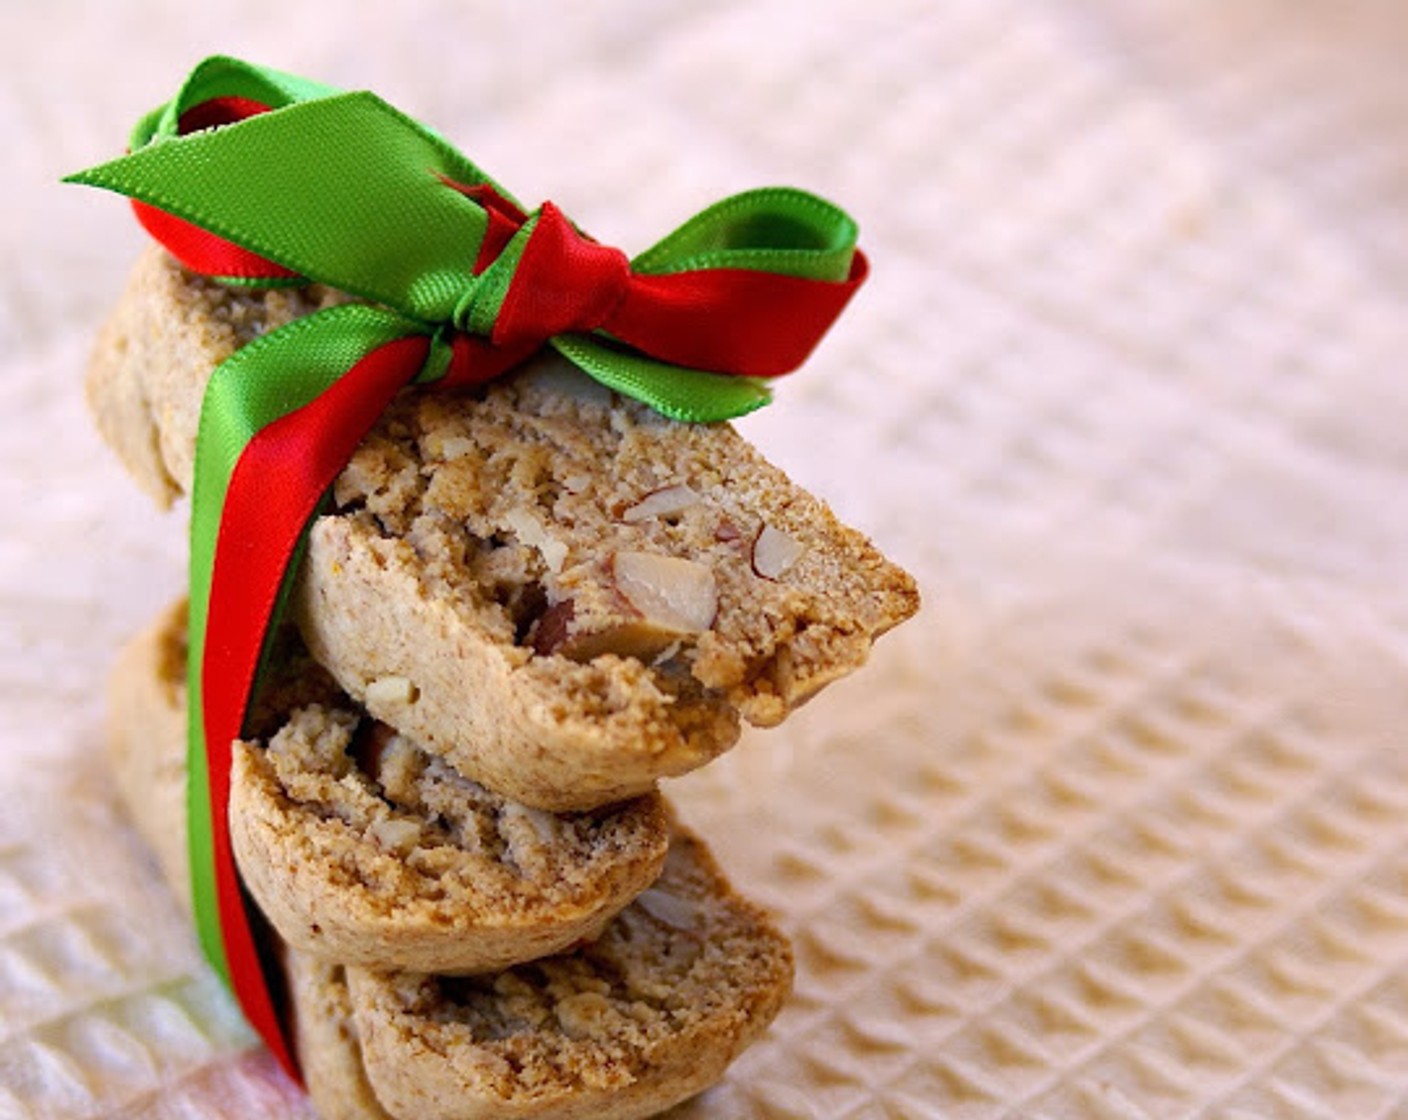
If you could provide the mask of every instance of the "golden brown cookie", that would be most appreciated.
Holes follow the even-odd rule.
[[[388,1114],[418,1120],[631,1120],[656,1114],[717,1082],[730,1062],[765,1031],[790,991],[792,962],[789,944],[757,907],[736,896],[700,840],[681,828],[674,836],[663,876],[610,924],[599,939],[572,952],[512,968],[495,975],[460,979],[347,969],[350,1000],[368,1081]]]
[[[294,600],[294,614],[310,649],[359,705],[448,759],[458,772],[525,804],[555,810],[588,808],[647,791],[656,780],[702,765],[736,741],[740,719],[773,726],[826,684],[862,665],[876,637],[914,612],[919,601],[913,580],[763,458],[727,424],[685,425],[611,393],[560,360],[543,360],[470,393],[410,389],[388,411],[336,482],[334,511],[315,523]],[[319,289],[305,294],[226,287],[189,275],[154,247],[143,256],[94,356],[88,391],[101,430],[148,489],[164,501],[188,486],[201,393],[212,369],[247,339],[338,298]]]
[[[351,708],[344,698],[302,703],[290,713],[267,717],[280,725],[266,745],[236,744],[230,807],[231,836],[243,880],[271,923],[291,946],[339,962],[438,972],[488,971],[555,952],[597,933],[610,918],[657,877],[668,847],[668,821],[658,792],[588,813],[557,816],[507,801],[456,774],[446,762]],[[112,674],[110,747],[120,788],[173,885],[186,892],[184,612],[178,605],[124,649]],[[293,696],[301,691],[294,682],[276,690]]]

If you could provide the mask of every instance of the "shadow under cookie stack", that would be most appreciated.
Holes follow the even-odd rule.
[[[791,984],[791,950],[763,912],[733,892],[701,842],[676,820],[656,786],[715,758],[737,741],[742,721],[772,727],[826,684],[862,664],[874,639],[918,608],[913,581],[722,424],[681,424],[609,391],[558,359],[540,359],[474,392],[402,392],[334,484],[331,508],[313,523],[273,667],[231,771],[230,829],[241,879],[266,919],[286,976],[290,1031],[306,1086],[323,1118],[647,1117],[711,1085],[779,1012]],[[193,275],[155,247],[143,254],[96,350],[87,389],[100,430],[141,485],[165,506],[188,490],[203,389],[213,369],[247,342],[345,297],[323,289],[231,288]],[[126,647],[112,676],[110,749],[123,796],[174,890],[191,902],[186,837],[185,614],[177,605]]]

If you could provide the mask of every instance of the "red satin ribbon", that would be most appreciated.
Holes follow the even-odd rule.
[[[409,336],[373,350],[315,400],[258,431],[235,465],[221,519],[210,597],[202,681],[212,824],[219,906],[232,985],[252,1026],[268,1043],[284,1068],[297,1077],[244,909],[246,904],[232,854],[228,816],[233,742],[240,737],[261,654],[266,623],[271,616],[287,566],[306,524],[358,445],[394,396],[422,367],[431,341],[425,336]]]
[[[200,274],[230,280],[273,283],[299,280],[299,274],[190,223],[133,198],[130,203],[140,224],[185,267]]]
[[[130,199],[131,205],[140,224],[184,266],[203,275],[234,280],[275,282],[298,280],[298,274],[225,239],[137,199]],[[251,99],[235,96],[211,98],[194,106],[181,115],[177,127],[181,134],[229,124],[269,111],[269,106]]]
[[[543,340],[559,333],[603,331],[660,361],[689,367],[756,377],[777,377],[798,367],[865,278],[868,265],[858,250],[847,281],[836,283],[747,269],[713,268],[658,275],[632,273],[624,253],[581,236],[552,202],[543,204],[492,331],[495,343]]]

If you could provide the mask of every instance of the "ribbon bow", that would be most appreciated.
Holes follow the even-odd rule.
[[[290,1073],[298,1076],[260,962],[248,903],[235,870],[227,821],[232,743],[244,733],[249,706],[307,532],[333,482],[394,395],[411,382],[470,385],[501,375],[547,344],[606,386],[684,422],[712,422],[742,415],[770,401],[766,379],[799,366],[863,280],[867,269],[849,216],[821,198],[790,188],[757,189],[717,202],[635,259],[586,237],[550,202],[530,213],[440,136],[367,92],[349,93],[226,57],[199,63],[174,98],[139,121],[127,156],[68,177],[129,196],[141,223],[186,267],[229,283],[259,286],[321,282],[366,300],[307,315],[242,347],[213,372],[202,406],[192,490],[189,692],[189,829],[195,918],[205,953],[236,994],[248,1019]]]

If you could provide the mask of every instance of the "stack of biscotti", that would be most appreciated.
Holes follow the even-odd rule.
[[[332,510],[314,522],[292,600],[293,636],[259,705],[256,740],[236,745],[229,820],[241,877],[284,945],[300,1063],[324,1117],[640,1117],[661,1110],[710,1084],[776,1014],[791,980],[790,951],[762,913],[733,894],[699,841],[674,822],[656,784],[707,762],[735,743],[742,720],[772,726],[825,685],[862,664],[874,639],[918,608],[913,581],[723,425],[682,425],[612,393],[561,362],[544,359],[470,393],[410,389],[393,404],[335,483]],[[247,340],[344,297],[321,289],[232,289],[191,275],[155,248],[144,254],[97,347],[87,389],[100,429],[138,480],[164,505],[189,487],[201,396],[211,370]],[[130,645],[113,676],[111,745],[121,789],[178,891],[185,887],[183,628],[172,614]]]
[[[312,667],[279,681],[256,717],[267,738],[237,747],[231,811],[241,873],[281,939],[298,1054],[310,1093],[324,1118],[633,1117],[649,1115],[709,1085],[776,1014],[790,985],[791,961],[787,943],[759,910],[734,894],[699,841],[672,820],[658,793],[586,813],[552,814],[515,804],[455,775],[442,762],[355,709],[324,674]],[[175,890],[188,900],[185,813],[184,611],[178,604],[123,649],[111,677],[109,751],[123,797]]]

